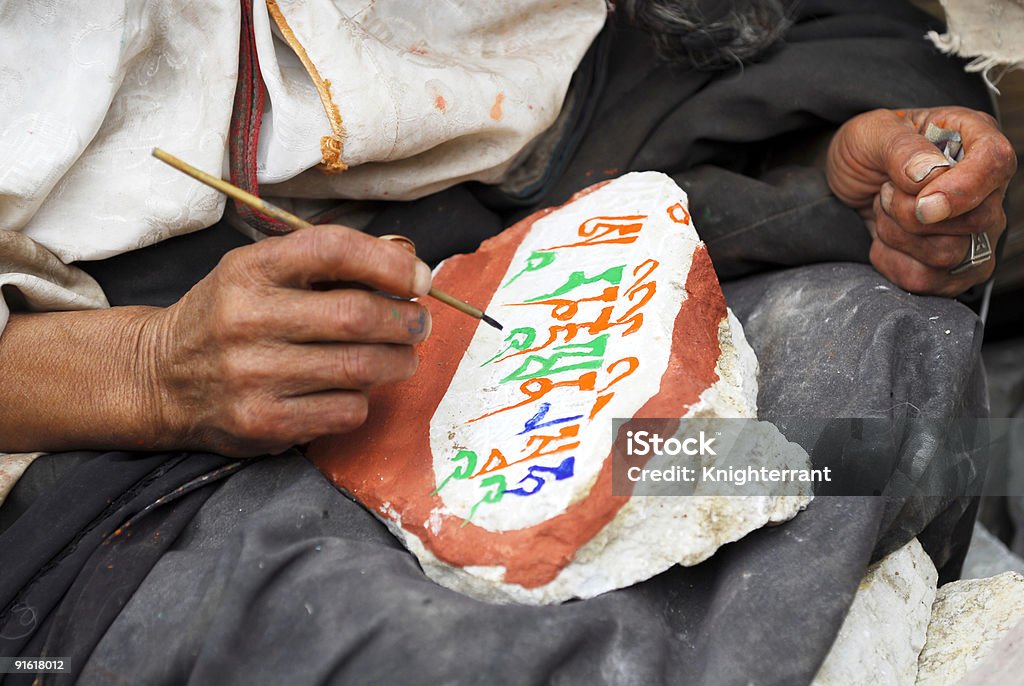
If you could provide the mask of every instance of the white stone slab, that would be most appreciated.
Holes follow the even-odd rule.
[[[916,538],[902,548],[885,557],[869,569],[859,587],[851,607],[832,648],[813,682],[813,686],[914,686],[917,675],[919,655],[925,643],[932,603],[936,592],[937,571]]]
[[[944,585],[938,590],[926,643],[920,657],[920,668],[917,682],[918,686],[944,686],[957,683],[970,671],[981,664],[997,643],[1024,619],[1024,577],[1015,572],[1007,572],[990,578],[959,581]]]

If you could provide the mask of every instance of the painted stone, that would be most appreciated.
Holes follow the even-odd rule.
[[[920,667],[917,682],[918,686],[938,686],[957,683],[976,667],[980,665],[1002,639],[1007,636],[1016,625],[1024,621],[1024,577],[1015,572],[1007,572],[990,578],[959,581],[946,584],[938,590],[928,631],[926,643],[920,657]]]
[[[694,564],[759,527],[791,518],[808,502],[811,494],[790,488],[771,495],[632,496],[612,493],[612,448],[623,436],[613,436],[612,418],[668,418],[670,436],[682,417],[756,417],[757,362],[739,323],[728,310],[707,252],[693,227],[685,193],[663,174],[633,173],[582,191],[563,206],[538,212],[482,245],[477,252],[449,259],[436,270],[434,286],[486,310],[506,327],[500,332],[429,300],[424,302],[433,316],[432,336],[420,347],[420,366],[414,379],[373,392],[369,419],[359,431],[314,442],[307,455],[332,481],[377,515],[417,558],[428,576],[449,588],[495,602],[549,603],[598,594],[643,580],[676,564]],[[809,467],[806,454],[767,423],[761,423],[749,446],[756,462],[793,468]]]
[[[843,625],[812,686],[914,686],[918,672],[918,659],[924,645],[936,591],[937,571],[916,538],[870,567],[860,585]]]

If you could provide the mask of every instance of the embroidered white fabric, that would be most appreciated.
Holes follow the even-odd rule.
[[[97,285],[69,262],[104,258],[209,226],[219,219],[225,203],[220,195],[150,157],[156,145],[206,170],[225,173],[230,115],[237,76],[240,11],[238,0],[212,0],[189,4],[124,0],[89,3],[73,0],[0,0],[0,230],[19,234],[18,240],[0,240],[0,284],[15,287],[32,308],[79,309],[107,305]],[[300,197],[411,199],[467,179],[497,182],[530,141],[555,121],[574,70],[606,18],[605,0],[507,0],[497,3],[481,0],[266,0],[254,3],[256,49],[270,98],[259,140],[258,177],[267,194]],[[327,173],[320,168],[325,161],[346,172]],[[7,323],[7,305],[0,305],[0,329]]]

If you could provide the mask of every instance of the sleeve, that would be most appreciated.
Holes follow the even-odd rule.
[[[18,232],[0,230],[0,296],[0,332],[5,328],[12,308],[39,311],[95,309],[109,306],[102,290],[93,278],[77,267],[66,265],[52,253],[31,239]]]
[[[0,281],[5,301],[0,307],[0,327],[6,322],[11,305],[40,309],[73,309],[107,304],[97,284],[78,269],[66,266],[75,261],[103,259],[209,226],[219,218],[224,204],[220,195],[150,158],[152,147],[164,147],[202,168],[218,170],[223,166],[237,69],[239,4],[232,0],[203,3],[132,3],[121,0],[96,5],[80,3],[21,3],[0,1],[0,203]]]

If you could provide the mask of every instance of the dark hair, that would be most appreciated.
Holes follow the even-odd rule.
[[[781,38],[792,23],[787,2],[783,0],[618,0],[614,3],[617,10],[624,11],[631,23],[652,34],[659,57],[670,63],[681,64],[705,70],[718,70],[752,61],[763,55]]]

